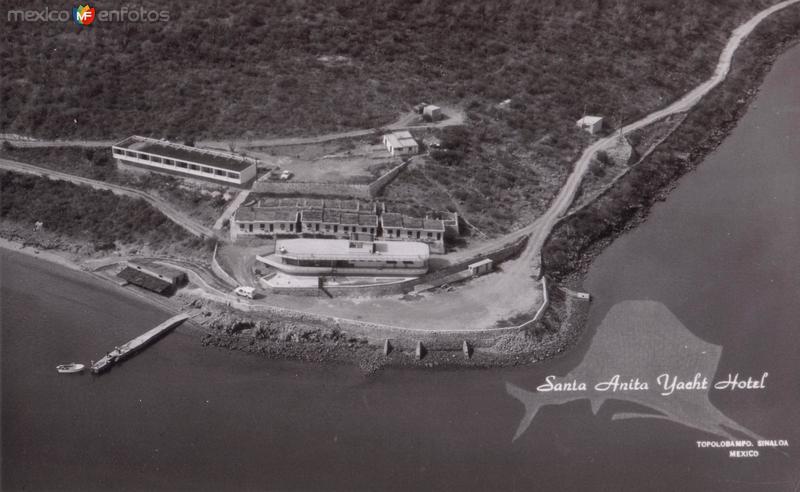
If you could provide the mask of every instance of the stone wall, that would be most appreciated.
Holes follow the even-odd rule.
[[[331,196],[353,198],[368,200],[372,198],[370,191],[370,185],[366,184],[330,183],[303,182],[295,181],[284,182],[259,180],[253,184],[252,191],[259,193],[264,193],[276,195],[290,195]]]
[[[412,160],[408,159],[389,170],[369,184],[347,183],[330,183],[287,181],[275,181],[259,180],[254,183],[252,188],[253,192],[277,195],[298,195],[331,196],[371,200],[380,194],[384,187],[389,184]]]

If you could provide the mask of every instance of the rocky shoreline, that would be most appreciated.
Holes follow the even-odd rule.
[[[526,365],[556,357],[580,340],[588,313],[589,302],[569,297],[561,297],[541,322],[528,333],[498,336],[494,346],[486,348],[473,348],[467,358],[460,349],[436,347],[425,351],[422,358],[417,358],[414,350],[399,347],[403,343],[393,343],[389,355],[384,355],[383,346],[363,337],[353,336],[343,331],[311,322],[275,319],[243,312],[211,302],[203,303],[198,298],[190,302],[190,306],[199,309],[201,315],[193,323],[201,334],[200,339],[203,346],[241,351],[270,358],[293,360],[316,363],[337,363],[355,365],[367,374],[371,374],[383,368],[459,369],[463,368],[480,369]]]

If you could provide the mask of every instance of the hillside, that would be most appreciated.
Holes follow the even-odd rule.
[[[177,0],[166,5],[144,1],[146,8],[169,10],[169,22],[110,24],[82,27],[69,23],[5,23],[0,46],[0,60],[4,67],[0,84],[0,131],[47,137],[119,137],[133,133],[172,138],[313,134],[337,129],[368,128],[387,123],[419,100],[462,106],[468,113],[468,126],[443,136],[451,149],[422,172],[410,173],[389,190],[389,199],[461,210],[491,235],[538,214],[551,199],[587,137],[574,129],[574,121],[585,112],[608,116],[613,127],[663,105],[708,76],[728,34],[739,23],[772,1],[767,0],[698,2],[690,0],[662,1],[607,0],[514,2],[366,1],[301,2],[241,1],[228,2]],[[32,1],[25,8],[55,7],[52,2]],[[496,105],[507,98],[512,101],[502,109]],[[96,3],[98,11],[113,3]]]

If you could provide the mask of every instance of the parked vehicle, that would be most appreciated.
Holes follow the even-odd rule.
[[[292,174],[289,170],[285,170],[281,173],[280,178],[280,180],[288,180],[291,178]]]

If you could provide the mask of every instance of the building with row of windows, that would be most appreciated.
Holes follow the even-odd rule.
[[[256,178],[257,160],[233,153],[193,147],[167,141],[138,136],[131,136],[113,145],[112,154],[118,164],[129,165],[149,170],[205,179],[225,184],[243,186]]]

